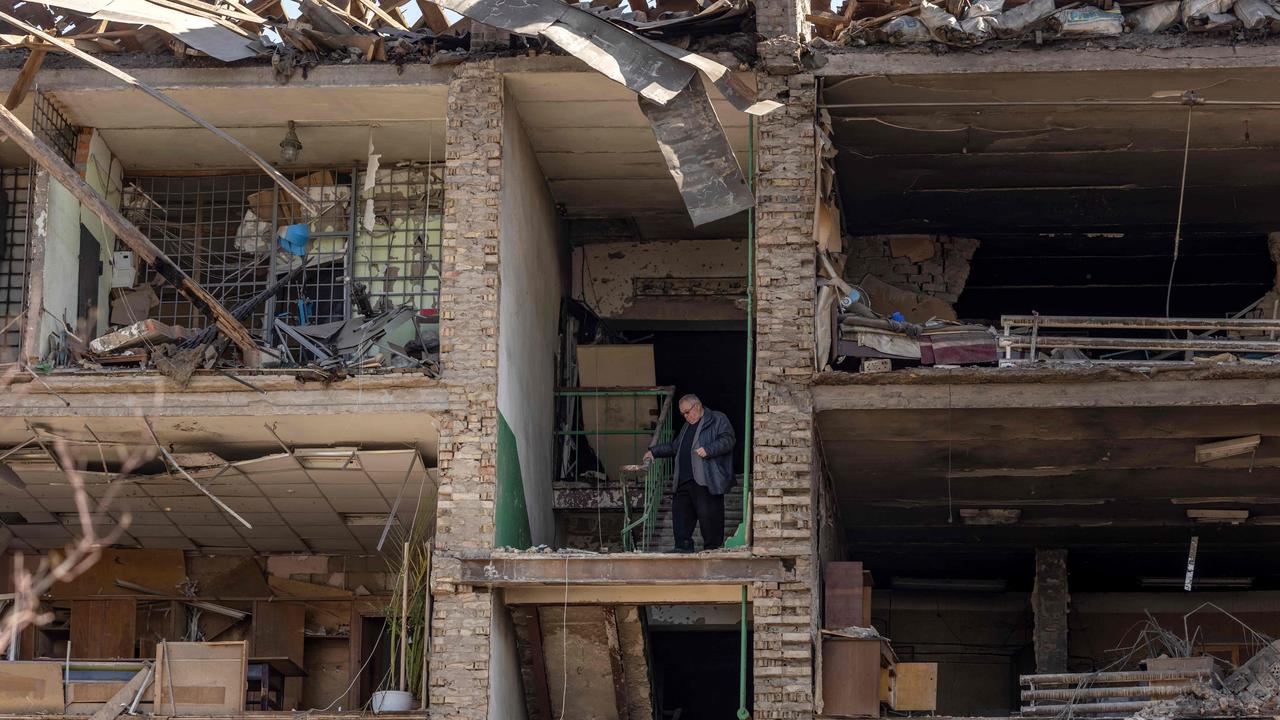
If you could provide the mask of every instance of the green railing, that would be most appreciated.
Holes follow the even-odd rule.
[[[656,459],[646,465],[640,465],[643,454],[652,445],[671,441],[673,431],[674,387],[637,387],[633,388],[565,388],[556,391],[557,400],[571,399],[571,411],[556,430],[557,438],[584,437],[589,439],[598,464],[602,454],[612,454],[604,447],[606,438],[621,436],[633,437],[627,461],[614,468],[596,467],[617,482],[620,490],[623,516],[622,544],[625,551],[652,549],[653,536],[664,490],[670,480],[673,467],[671,458]],[[594,399],[602,402],[631,400],[631,416],[635,424],[627,427],[600,427],[599,412],[593,413],[594,429],[579,429],[578,418],[587,420],[581,405],[583,399]],[[642,490],[642,506],[639,514],[633,518],[631,498],[636,485]],[[657,399],[657,420],[648,420],[648,413],[653,409],[645,399]]]

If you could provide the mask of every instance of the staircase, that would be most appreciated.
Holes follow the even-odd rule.
[[[674,540],[671,509],[672,498],[668,487],[664,492],[655,525],[652,544],[643,550],[661,552],[674,547]],[[725,497],[725,528],[726,538],[732,536],[743,519],[743,496],[742,477],[738,475],[736,484]],[[695,549],[701,549],[702,541],[699,531],[695,527],[694,542]]]

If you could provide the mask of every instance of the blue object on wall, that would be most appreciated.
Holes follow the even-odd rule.
[[[305,224],[292,224],[285,227],[279,239],[280,247],[290,254],[301,257],[305,257],[307,245],[309,238],[309,226]]]

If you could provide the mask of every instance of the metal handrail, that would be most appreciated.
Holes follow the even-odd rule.
[[[658,387],[558,388],[555,392],[557,399],[570,398],[580,401],[584,398],[631,398],[637,403],[636,416],[640,398],[662,398],[657,421],[651,425],[646,423],[639,427],[584,430],[560,427],[555,432],[557,437],[649,436],[648,446],[670,441],[673,434],[671,409],[674,403],[674,386]],[[641,470],[627,471],[619,469],[618,476],[622,500],[623,522],[621,538],[624,551],[647,550],[651,547],[664,487],[669,482],[673,467],[672,459],[656,459],[643,468],[643,504],[640,514],[632,518],[628,476],[640,474]],[[640,530],[640,540],[638,548],[634,532]]]

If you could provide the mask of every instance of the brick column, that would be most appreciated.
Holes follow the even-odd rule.
[[[756,243],[757,348],[754,407],[753,546],[756,553],[795,559],[797,583],[757,583],[754,603],[754,719],[765,720],[812,718],[814,713],[813,650],[817,627],[817,570],[814,514],[815,456],[813,407],[809,383],[813,373],[815,266],[813,225],[816,185],[815,136],[816,84],[812,75],[759,76],[761,97],[777,99],[787,106],[759,120]]]
[[[756,20],[757,32],[767,39],[789,38],[802,39],[801,35],[808,37],[810,25],[805,16],[809,11],[811,0],[756,0]]]
[[[495,524],[497,417],[498,252],[501,176],[502,80],[490,61],[460,64],[449,86],[446,137],[445,203],[442,248],[441,315],[441,363],[451,405],[440,421],[438,461],[440,479],[432,586],[434,600],[430,663],[429,699],[432,719],[485,720],[488,715],[490,636],[492,605],[490,593],[458,583],[458,553],[493,548]]]

